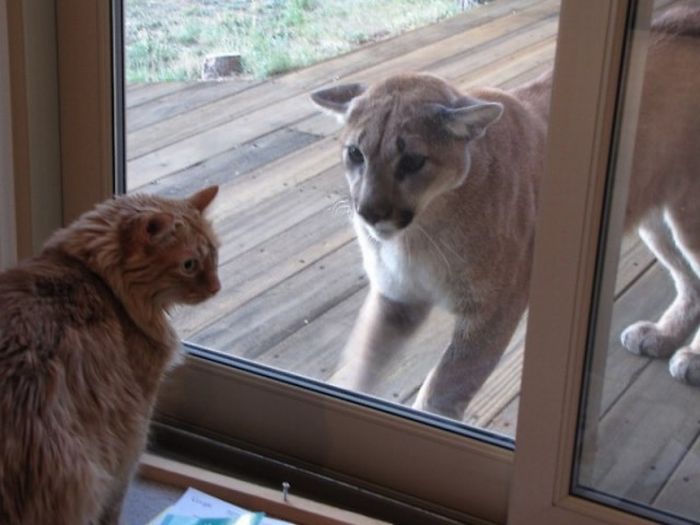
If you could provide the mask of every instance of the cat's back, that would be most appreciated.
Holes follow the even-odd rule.
[[[75,424],[82,429],[93,408],[88,402],[100,391],[107,391],[125,380],[124,319],[121,306],[108,286],[97,276],[80,263],[62,254],[48,252],[0,275],[0,418],[4,423],[14,421],[19,425],[32,421],[26,416],[37,416],[36,424],[52,425],[53,419],[45,417],[55,410],[61,417],[80,418]]]
[[[102,378],[93,372],[102,366],[96,349],[106,352],[105,343],[97,334],[114,323],[115,313],[110,290],[85,268],[62,257],[49,255],[27,261],[18,267],[0,274],[0,420],[3,424],[0,445],[0,523],[39,523],[51,512],[59,512],[69,523],[72,516],[83,516],[90,512],[104,489],[101,478],[95,476],[96,465],[90,462],[92,444],[80,437],[90,434],[88,426],[103,424],[95,416]],[[87,344],[85,339],[93,339],[93,344]]]
[[[63,306],[70,303],[92,305],[96,303],[94,293],[108,291],[106,285],[95,275],[78,262],[58,253],[49,252],[23,262],[14,268],[0,272],[0,303],[4,307],[0,314],[0,319],[7,320],[5,308],[33,306],[49,311],[56,305],[53,301],[60,301]]]
[[[3,363],[0,374],[8,374],[11,370],[8,366],[12,360],[27,361],[33,356],[40,359],[44,365],[48,365],[52,359],[65,357],[60,352],[62,338],[68,331],[85,329],[95,325],[115,320],[116,303],[110,290],[99,278],[79,263],[59,254],[49,253],[27,261],[16,268],[0,273],[0,359]]]

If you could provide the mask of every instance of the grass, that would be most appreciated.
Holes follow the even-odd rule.
[[[461,2],[456,0],[153,0],[125,0],[126,81],[130,83],[199,79],[204,56],[211,54],[237,53],[241,55],[245,74],[257,78],[264,78],[341,54],[367,43],[435,22],[455,14],[461,10]]]

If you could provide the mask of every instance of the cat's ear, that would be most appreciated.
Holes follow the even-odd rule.
[[[473,99],[469,99],[465,105],[451,108],[444,106],[436,105],[436,110],[443,124],[451,134],[456,137],[471,140],[478,139],[484,135],[488,127],[500,119],[503,113],[504,108],[502,104],[495,102],[486,102]]]
[[[206,188],[194,194],[187,199],[187,202],[192,206],[201,212],[205,210],[214,199],[218,192],[219,187],[215,185]]]
[[[164,212],[149,212],[142,215],[139,222],[140,236],[147,244],[157,244],[161,239],[172,231],[175,226],[175,218],[172,213]]]
[[[366,84],[354,83],[352,84],[346,84],[320,90],[314,92],[310,94],[312,101],[326,112],[337,117],[342,122],[344,122],[353,99],[364,93],[367,88]]]

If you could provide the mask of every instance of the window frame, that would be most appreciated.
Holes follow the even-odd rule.
[[[112,31],[113,12],[110,1],[77,0],[69,2],[54,0],[56,8],[56,24],[61,150],[61,175],[63,191],[63,223],[67,224],[98,202],[110,197],[114,192],[118,161],[115,154],[118,144],[117,123],[114,117],[118,93],[115,71],[117,65],[112,54],[114,35]]]
[[[12,266],[17,261],[17,238],[15,210],[15,201],[13,147],[12,110],[11,99],[10,68],[10,55],[8,23],[8,13],[7,8],[4,0],[0,10],[0,112],[5,118],[0,119],[0,269]]]
[[[530,303],[530,322],[525,347],[538,350],[526,353],[518,421],[518,443],[508,521],[514,525],[533,523],[569,523],[573,525],[656,523],[630,512],[588,500],[571,493],[577,450],[577,432],[580,428],[581,406],[586,387],[584,379],[594,336],[592,329],[596,320],[606,318],[605,312],[597,311],[597,307],[608,308],[597,296],[596,279],[606,278],[614,283],[614,272],[600,276],[603,259],[618,256],[603,250],[608,225],[620,236],[622,216],[607,216],[606,199],[611,199],[612,170],[630,162],[631,149],[621,143],[634,135],[623,131],[635,129],[641,83],[624,83],[633,75],[642,74],[646,45],[631,46],[633,32],[641,31],[645,37],[651,19],[653,0],[621,0],[604,3],[564,2],[560,27],[575,23],[579,28],[558,41],[557,64],[568,63],[569,67],[556,69],[550,127],[558,131],[549,135],[548,181],[541,194]]]
[[[39,251],[43,243],[54,230],[68,223],[94,204],[113,194],[113,147],[114,141],[111,39],[109,3],[80,0],[68,3],[55,0],[44,2],[2,0],[0,7],[3,29],[3,40],[0,49],[2,110],[3,120],[0,136],[4,153],[0,162],[0,187],[3,191],[0,214],[3,226],[0,235],[1,264],[8,266]]]
[[[160,425],[185,428],[218,439],[254,444],[259,450],[308,465],[327,474],[458,519],[517,523],[651,523],[642,519],[568,494],[579,399],[607,168],[609,164],[628,12],[634,0],[592,1],[562,0],[557,53],[548,167],[541,193],[527,339],[527,351],[525,356],[516,452],[336,398],[191,355],[163,389],[157,415]],[[67,222],[98,201],[110,196],[114,187],[116,125],[111,115],[114,96],[109,3],[86,0],[55,2],[57,27],[61,168],[63,221]],[[576,108],[570,108],[571,93],[578,93]],[[552,319],[560,321],[552,331]],[[234,401],[254,399],[255,403]]]
[[[3,259],[8,264],[37,252],[45,239],[62,221],[58,100],[55,40],[54,6],[28,2],[15,2],[7,1],[2,4],[3,18],[7,31],[3,35],[5,49],[3,56],[3,90],[8,109],[3,123],[4,145],[10,152],[2,161],[2,187],[6,190],[1,217],[4,224],[2,241]]]

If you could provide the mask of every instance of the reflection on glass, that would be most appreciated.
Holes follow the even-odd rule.
[[[667,522],[700,522],[700,334],[700,153],[700,2],[684,7],[672,2],[639,2],[626,69],[623,112],[619,122],[619,134],[605,245],[590,359],[576,473],[573,480],[574,492]]]
[[[348,150],[339,148],[340,126],[314,106],[309,94],[323,88],[362,81],[371,84],[389,75],[405,71],[422,71],[442,76],[461,92],[475,86],[493,86],[509,90],[536,79],[552,68],[560,0],[501,0],[485,4],[447,0],[276,1],[246,2],[151,0],[125,0],[127,169],[127,189],[177,196],[209,184],[221,185],[212,216],[221,239],[220,270],[223,290],[203,308],[174,312],[173,322],[182,338],[195,344],[316,380],[346,385],[341,357],[368,291],[368,281],[352,222],[353,204],[345,175]],[[442,414],[510,437],[514,436],[520,384],[526,296],[534,191],[528,181],[536,161],[513,157],[514,151],[543,153],[544,116],[522,127],[531,138],[522,148],[500,147],[474,155],[473,168],[508,170],[506,163],[523,168],[520,179],[498,191],[520,191],[520,197],[504,196],[498,211],[492,205],[493,194],[481,194],[466,225],[493,245],[520,245],[525,248],[495,257],[474,240],[441,238],[420,221],[418,203],[408,198],[392,208],[393,219],[408,226],[437,263],[418,280],[446,272],[458,273],[467,259],[479,260],[483,269],[501,269],[500,280],[472,283],[500,294],[475,298],[464,290],[456,292],[463,308],[482,314],[485,319],[479,337],[470,336],[478,323],[460,328],[472,347],[495,349],[482,361],[481,371],[442,367],[455,376],[439,382],[438,393],[445,391]],[[425,379],[453,336],[453,317],[439,308],[430,309],[424,296],[409,308],[389,310],[387,321],[424,323],[382,369],[376,368],[369,393],[387,401],[412,406]],[[428,150],[408,135],[392,139],[392,149],[403,143],[402,175],[426,203],[430,192],[443,191],[461,182],[457,173],[440,188],[429,184],[431,175],[409,177],[445,161],[446,157],[428,158]],[[462,119],[463,146],[501,116],[493,105]],[[548,92],[540,92],[531,109],[546,115]],[[466,390],[473,398],[464,411],[465,398],[449,400],[452,391]],[[383,213],[381,198],[373,209],[364,208],[366,218]],[[503,220],[497,224],[484,218],[499,212]],[[436,306],[455,306],[435,296]],[[491,374],[483,386],[477,376]],[[504,142],[526,140],[520,134]],[[504,121],[515,118],[509,108]]]

